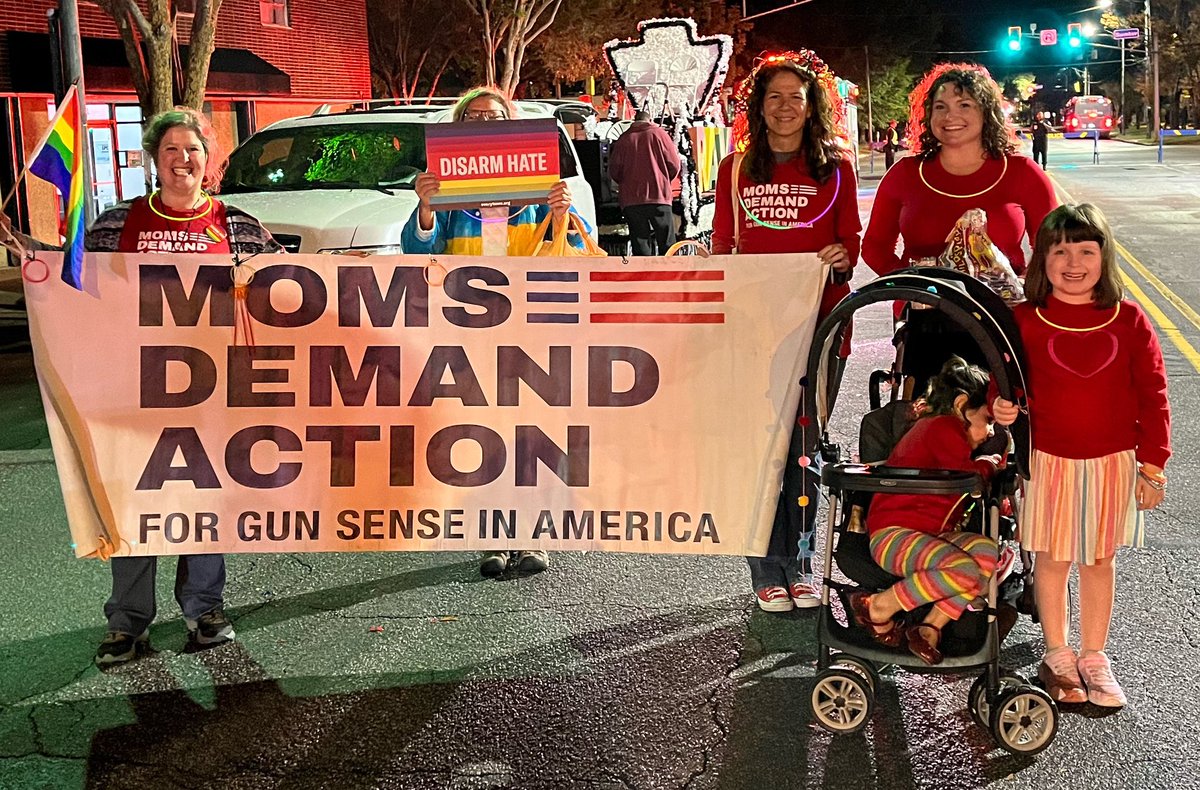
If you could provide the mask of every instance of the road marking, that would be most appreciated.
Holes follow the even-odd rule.
[[[1136,302],[1140,304],[1196,371],[1200,374],[1200,353],[1190,343],[1174,323],[1148,296],[1134,281],[1123,267],[1119,267],[1122,279]],[[1144,278],[1194,326],[1200,331],[1200,315],[1158,278],[1154,275],[1122,245],[1114,239],[1115,245],[1122,258]],[[1051,176],[1057,189],[1072,203],[1077,202],[1067,189],[1055,177]]]
[[[1141,304],[1144,309],[1159,326],[1165,336],[1170,339],[1198,373],[1200,373],[1200,353],[1188,341],[1177,327],[1131,278],[1126,271],[1122,268],[1120,273],[1127,289],[1136,301]]]

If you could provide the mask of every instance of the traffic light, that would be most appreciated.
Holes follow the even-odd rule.
[[[1082,46],[1083,36],[1081,23],[1069,23],[1067,27],[1067,41],[1070,48],[1079,48]]]
[[[1011,52],[1019,52],[1022,47],[1022,30],[1020,26],[1011,26],[1008,28],[1007,47]]]

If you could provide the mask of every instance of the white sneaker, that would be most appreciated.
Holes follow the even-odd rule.
[[[1101,651],[1093,651],[1081,655],[1077,663],[1078,672],[1088,692],[1088,700],[1097,706],[1110,707],[1124,707],[1127,703],[1127,698],[1113,675],[1110,662],[1106,654]]]
[[[790,585],[789,592],[792,600],[796,608],[813,608],[819,606],[821,602],[819,592],[817,587],[810,583],[798,582]]]
[[[785,587],[775,585],[762,588],[756,590],[756,598],[759,608],[767,612],[784,612],[793,610],[793,601]]]

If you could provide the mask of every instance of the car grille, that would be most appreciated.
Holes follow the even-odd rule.
[[[301,239],[301,235],[273,233],[275,240],[289,253],[298,253],[300,249]]]

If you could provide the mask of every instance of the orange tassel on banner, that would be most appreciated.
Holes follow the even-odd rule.
[[[255,346],[252,321],[248,308],[247,301],[249,287],[254,277],[254,269],[242,263],[231,268],[231,277],[233,281],[234,317],[234,335],[233,342],[234,346],[239,345],[239,338],[243,341],[245,345],[251,348]],[[239,273],[244,270],[246,274],[245,281],[239,282]]]

